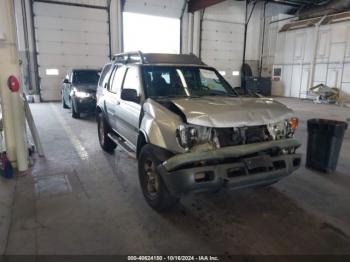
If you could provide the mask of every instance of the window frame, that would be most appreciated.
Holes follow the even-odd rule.
[[[142,73],[140,69],[140,67],[134,66],[127,66],[126,69],[124,76],[123,82],[120,90],[121,90],[120,94],[123,91],[127,74],[130,69],[134,69],[136,73],[138,76],[139,83],[138,84],[138,94],[140,97],[140,101],[142,101],[143,97],[143,90],[142,85],[143,87]],[[125,102],[129,102],[130,101],[126,101],[122,99],[121,100]],[[138,103],[137,103],[135,104],[140,104]]]
[[[104,86],[106,82],[108,82],[106,78],[108,77],[108,73],[112,70],[113,65],[111,64],[106,64],[102,70],[101,72],[100,79],[98,83],[98,86],[102,86],[100,87],[105,88],[105,86]],[[104,73],[105,71],[105,75]]]
[[[122,76],[121,83],[119,90],[121,91],[122,89],[123,84],[125,79],[126,73],[126,67],[122,65],[115,65],[110,74],[110,80],[109,78],[107,90],[108,91],[113,94],[118,94],[118,90],[116,90],[116,92],[111,91],[113,90],[112,88],[115,78],[116,75],[118,70],[124,70],[124,72]]]
[[[144,99],[151,98],[147,93],[146,85],[144,77],[144,69],[146,68],[159,67],[172,67],[177,68],[175,67],[184,68],[194,68],[210,70],[215,72],[219,79],[221,81],[230,89],[235,96],[236,97],[240,97],[240,96],[237,92],[225,78],[213,67],[207,66],[185,65],[181,65],[173,64],[175,65],[170,64],[162,65],[163,64],[158,65],[154,65],[150,64],[151,65],[144,65],[140,67],[141,85],[143,87],[145,87],[143,91],[144,97]]]

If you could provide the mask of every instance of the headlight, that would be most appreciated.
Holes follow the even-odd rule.
[[[78,98],[87,98],[91,96],[91,94],[81,91],[76,91],[75,94]]]
[[[273,140],[277,140],[282,139],[288,137],[292,137],[298,126],[298,119],[296,118],[291,118],[291,119],[270,124],[267,125],[268,130],[273,139]]]
[[[184,125],[180,125],[176,131],[176,135],[179,145],[187,150],[197,144],[200,144],[210,142],[212,137],[212,128],[199,126],[192,125],[188,125],[182,124]]]

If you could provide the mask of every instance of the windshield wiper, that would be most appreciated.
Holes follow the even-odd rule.
[[[165,95],[163,96],[150,96],[150,98],[155,99],[162,99],[177,98],[190,98],[189,96],[185,95]]]
[[[226,96],[235,97],[235,95],[234,94],[226,93],[212,93],[214,92],[210,93],[204,94],[204,96]]]

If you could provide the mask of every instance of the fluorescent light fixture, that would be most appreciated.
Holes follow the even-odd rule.
[[[226,71],[219,71],[219,73],[223,76],[227,75],[226,74]]]
[[[238,71],[233,71],[232,74],[234,76],[239,76],[240,74],[240,72]]]
[[[59,70],[57,69],[46,69],[46,75],[56,76],[59,75]]]

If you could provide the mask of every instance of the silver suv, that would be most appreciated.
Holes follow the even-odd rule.
[[[300,166],[301,156],[295,153],[300,144],[297,140],[293,138],[298,122],[289,108],[269,98],[251,98],[239,97],[235,91],[215,69],[206,65],[193,55],[147,54],[139,52],[116,55],[111,63],[107,64],[102,72],[97,93],[97,112],[98,134],[101,147],[106,151],[112,152],[118,144],[138,159],[138,170],[141,187],[146,200],[151,207],[159,211],[176,205],[182,195],[195,191],[215,191],[224,187],[235,189],[269,185],[292,173]]]

